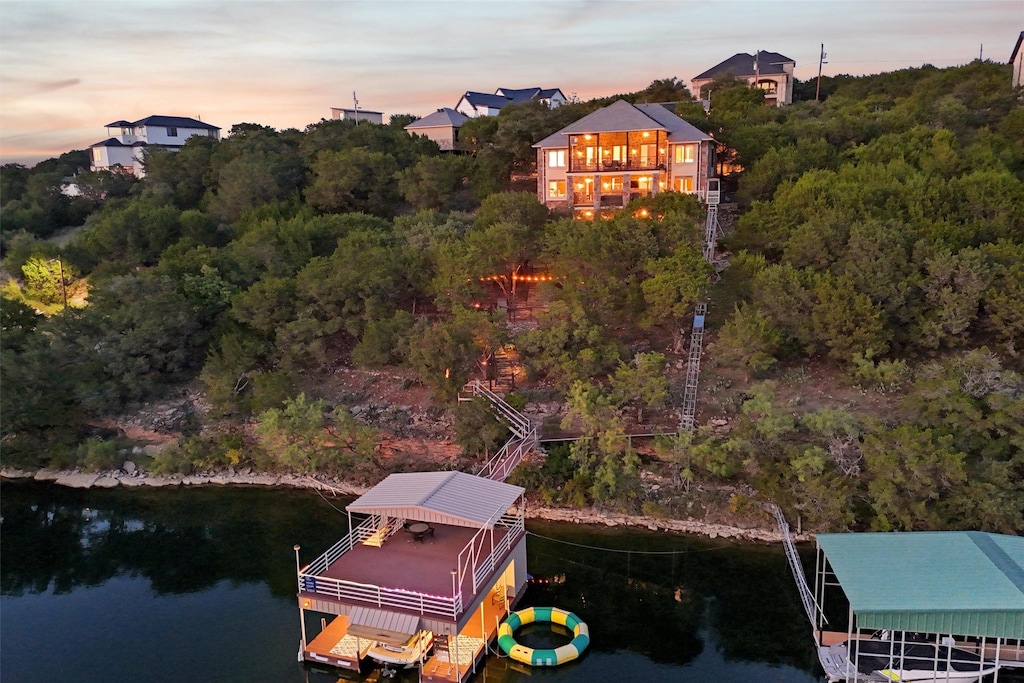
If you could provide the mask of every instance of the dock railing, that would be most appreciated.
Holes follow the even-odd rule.
[[[802,564],[791,536],[790,528],[781,509],[777,504],[769,503],[768,505],[775,518],[783,543],[788,561],[795,580],[800,598],[806,614],[813,629],[816,624],[816,615],[821,612],[808,585]],[[822,613],[822,618],[826,624],[827,620]]]
[[[457,561],[457,589],[452,596],[435,595],[332,578],[325,575],[332,563],[359,544],[380,532],[382,521],[379,516],[371,516],[298,573],[298,592],[319,595],[339,600],[353,600],[373,604],[380,608],[398,608],[457,620],[463,608],[462,589],[464,578],[470,576],[474,593],[487,581],[499,562],[525,533],[525,519],[522,513],[503,515],[493,526],[503,528],[506,532],[496,539],[492,548],[493,528],[489,526],[481,527],[459,554]]]
[[[461,585],[465,576],[472,575],[472,585],[474,593],[487,581],[496,567],[498,560],[506,555],[511,548],[525,532],[525,523],[523,515],[504,515],[495,526],[505,527],[508,531],[496,541],[493,548],[489,547],[488,539],[493,537],[491,527],[481,528],[460,553],[458,560],[458,579]]]

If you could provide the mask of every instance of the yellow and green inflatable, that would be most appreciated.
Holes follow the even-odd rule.
[[[577,659],[590,643],[588,626],[573,613],[553,607],[532,607],[511,613],[501,624],[498,631],[498,643],[502,650],[513,660],[534,666],[556,666]],[[554,649],[536,649],[523,646],[516,641],[513,635],[522,625],[534,623],[552,623],[564,626],[572,631],[573,637],[570,643]]]

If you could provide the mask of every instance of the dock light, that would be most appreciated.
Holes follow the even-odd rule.
[[[303,607],[308,609],[309,608],[311,607],[311,601],[307,599],[303,601]]]

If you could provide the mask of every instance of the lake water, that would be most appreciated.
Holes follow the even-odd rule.
[[[312,492],[229,488],[80,491],[44,484],[4,484],[0,493],[0,674],[4,683],[103,682],[335,682],[340,677],[309,670],[295,661],[300,637],[293,544],[300,543],[303,563],[312,560],[346,532],[345,500],[326,499]],[[551,604],[576,612],[589,625],[593,643],[580,660],[555,669],[533,670],[492,654],[475,680],[492,682],[712,681],[821,682],[810,634],[781,547],[728,543],[642,530],[527,522],[529,571],[538,578],[565,575],[564,584],[532,584],[522,604]],[[394,680],[416,681],[415,673],[405,672]],[[545,639],[545,633],[532,633],[523,637]]]

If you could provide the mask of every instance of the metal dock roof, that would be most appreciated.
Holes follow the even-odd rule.
[[[524,488],[456,471],[393,473],[345,508],[352,513],[379,514],[408,519],[418,519],[456,526],[483,527],[492,525],[506,513],[524,493]]]
[[[973,531],[954,532],[917,532],[818,534],[817,541],[850,602],[860,628],[894,630],[1024,639],[1024,538]]]

